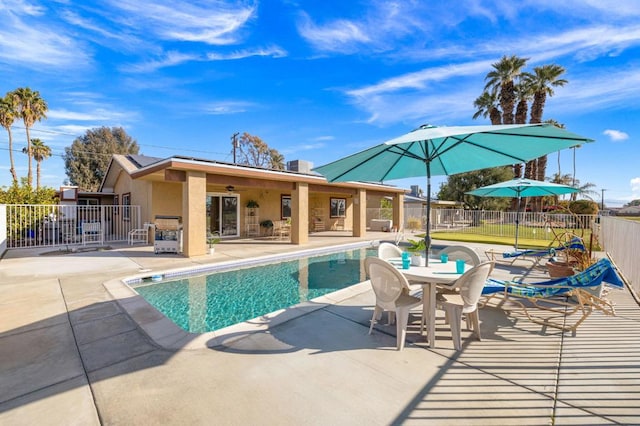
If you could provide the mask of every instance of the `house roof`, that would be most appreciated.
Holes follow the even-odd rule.
[[[176,155],[166,158],[151,157],[142,155],[122,155],[114,154],[108,168],[100,188],[101,191],[112,192],[119,174],[118,169],[127,173],[134,179],[157,180],[165,180],[168,172],[173,171],[179,173],[189,171],[201,171],[211,175],[226,176],[229,183],[233,184],[233,178],[268,180],[287,182],[303,182],[312,185],[327,185],[337,188],[367,188],[373,190],[395,193],[405,193],[404,189],[389,185],[377,183],[353,182],[330,183],[322,176],[314,172],[309,173],[285,170],[276,170],[191,157]],[[115,163],[121,167],[114,167]]]

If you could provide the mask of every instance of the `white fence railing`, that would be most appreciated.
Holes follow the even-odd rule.
[[[583,215],[535,212],[523,212],[518,215],[514,212],[488,211],[479,211],[459,209],[431,209],[431,231],[445,231],[503,237],[515,238],[515,229],[516,219],[519,219],[519,238],[525,238],[552,241],[558,233],[566,231],[577,233],[582,230],[591,229],[596,217],[595,215]],[[405,231],[424,231],[426,224],[426,208],[404,208],[404,220],[403,227]],[[366,213],[370,228],[373,220],[388,219],[392,217],[392,209],[383,209],[369,208]]]
[[[600,230],[600,242],[604,245],[604,250],[608,252],[621,270],[633,288],[636,294],[640,293],[640,264],[639,260],[640,246],[640,222],[632,221],[608,216],[610,217],[601,217]]]
[[[519,238],[525,238],[552,241],[558,233],[568,231],[577,233],[582,230],[591,229],[596,217],[595,215],[582,215],[538,212],[522,212],[518,215],[514,212],[466,210],[460,209],[434,209],[431,213],[431,231],[445,231],[503,237],[515,238],[516,219],[519,221]],[[405,229],[412,230],[424,230],[426,219],[424,209],[405,209]]]
[[[6,215],[3,227],[6,231],[5,241],[7,249],[18,248],[83,244],[83,228],[86,243],[88,232],[95,238],[95,233],[99,232],[103,243],[122,241],[127,241],[128,233],[133,229],[140,228],[140,206],[112,205],[5,205]],[[93,224],[91,230],[87,232],[89,222]]]

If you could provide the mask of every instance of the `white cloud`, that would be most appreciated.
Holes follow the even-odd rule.
[[[226,54],[214,53],[210,53],[206,55],[207,59],[214,61],[217,60],[233,60],[242,59],[255,56],[268,56],[276,58],[279,58],[287,56],[287,52],[283,49],[277,46],[266,47],[268,48],[246,49],[240,50]]]
[[[84,30],[85,37],[95,43],[107,46],[118,51],[134,51],[141,48],[150,48],[144,40],[133,34],[126,27],[120,26],[110,30],[108,27],[111,22],[105,21],[97,24],[96,19],[86,18],[75,11],[67,10],[62,10],[59,15],[63,20],[75,27]]]
[[[312,151],[325,149],[327,145],[324,143],[313,143],[309,144],[302,144],[293,146],[287,148],[279,149],[280,153],[286,156],[297,156],[300,152],[307,151]]]
[[[616,141],[621,141],[629,139],[629,135],[623,131],[611,129],[607,129],[602,133],[610,137],[611,140],[615,142]]]
[[[631,189],[634,194],[634,197],[639,198],[640,198],[640,177],[637,177],[630,180],[630,185]]]
[[[202,5],[194,2],[178,2],[166,0],[157,1],[129,0],[113,0],[110,5],[124,12],[119,22],[129,26],[152,32],[166,40],[197,42],[201,42],[213,45],[226,45],[236,43],[239,37],[237,31],[251,19],[255,13],[256,6],[252,5],[245,6],[234,3],[216,2]]]
[[[155,71],[162,68],[176,66],[186,62],[197,61],[203,61],[204,57],[199,54],[190,54],[172,51],[173,52],[168,52],[161,58],[136,64],[127,65],[120,67],[121,71],[136,73],[147,73]]]
[[[39,20],[24,21],[10,10],[0,10],[0,20],[2,24],[0,31],[0,59],[12,64],[18,64],[41,71],[49,67],[59,69],[73,68],[75,69],[84,68],[92,62],[83,44],[59,29]]]
[[[335,140],[335,138],[334,136],[326,135],[324,136],[319,136],[312,139],[312,140],[317,141],[328,141]]]
[[[202,110],[205,114],[214,115],[222,115],[242,113],[247,111],[253,104],[249,102],[239,101],[222,101],[220,102],[215,102],[207,104],[202,106]]]
[[[429,68],[387,79],[373,85],[364,87],[359,89],[349,90],[347,94],[357,98],[361,98],[379,95],[384,93],[402,91],[406,89],[425,89],[428,82],[437,82],[462,77],[481,75],[490,69],[491,60],[480,61]]]
[[[298,25],[298,30],[303,38],[320,50],[326,51],[343,52],[352,52],[357,50],[358,46],[372,41],[367,34],[366,28],[357,23],[343,19],[334,21],[323,26],[317,25],[305,14]]]
[[[240,50],[226,54],[217,53],[197,54],[174,51],[168,52],[158,59],[148,61],[135,64],[131,64],[120,67],[123,72],[138,73],[148,73],[163,68],[175,66],[188,62],[200,62],[230,60],[237,60],[255,56],[270,56],[276,58],[286,57],[288,52],[276,46],[272,46],[266,48],[248,49]]]

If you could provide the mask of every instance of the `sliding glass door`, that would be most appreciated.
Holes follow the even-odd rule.
[[[206,204],[207,216],[207,232],[217,232],[222,236],[239,236],[238,220],[239,214],[239,209],[238,196],[236,195],[209,193],[207,196]]]

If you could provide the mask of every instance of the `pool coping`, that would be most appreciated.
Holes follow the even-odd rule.
[[[159,276],[167,278],[196,275],[238,267],[248,267],[273,261],[291,260],[310,255],[317,255],[349,249],[373,246],[378,240],[365,242],[352,243],[320,248],[302,250],[288,253],[261,256],[250,259],[235,260],[215,263],[205,266],[185,267],[150,273],[142,272],[131,276],[104,281],[103,286],[125,312],[152,341],[161,348],[169,350],[195,350],[223,346],[257,332],[265,331],[290,320],[341,302],[370,290],[369,280],[364,281],[322,296],[236,324],[213,331],[202,333],[189,332],[181,328],[150,304],[131,287],[128,283],[137,283]]]

